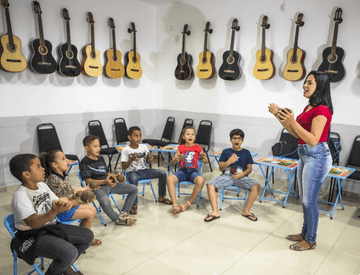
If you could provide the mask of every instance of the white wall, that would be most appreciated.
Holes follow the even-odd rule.
[[[158,82],[162,84],[164,97],[164,108],[177,110],[261,117],[271,117],[267,110],[268,103],[274,102],[281,106],[294,109],[296,114],[302,111],[307,102],[302,96],[302,81],[290,82],[283,79],[282,72],[286,62],[286,52],[294,46],[295,21],[299,12],[303,12],[305,25],[299,29],[299,47],[306,51],[305,66],[308,72],[312,69],[317,69],[321,62],[323,49],[332,43],[335,10],[339,5],[343,10],[343,21],[339,26],[338,41],[337,45],[343,48],[346,54],[343,64],[346,70],[346,78],[339,83],[331,83],[334,112],[333,122],[359,126],[360,108],[360,80],[356,74],[360,59],[358,52],[360,41],[358,33],[360,5],[359,0],[325,0],[321,1],[305,0],[301,1],[267,0],[229,0],[225,1],[207,0],[180,1],[158,6],[157,12],[158,26],[157,49],[158,47],[157,72]],[[199,54],[203,49],[205,24],[209,20],[214,33],[210,35],[210,50],[215,54],[217,70],[222,65],[222,52],[229,50],[231,32],[230,28],[233,18],[237,18],[241,29],[235,34],[235,48],[242,56],[240,64],[243,74],[239,80],[234,82],[224,81],[217,76],[210,80],[202,80],[197,77],[191,81],[176,81],[174,75],[176,64],[176,56],[181,52],[183,27],[186,22],[192,35],[187,36],[186,51],[191,54],[194,60],[193,68],[195,71],[199,60]],[[255,52],[261,48],[261,21],[264,14],[268,16],[271,27],[266,32],[266,47],[273,50],[276,73],[273,79],[262,81],[255,79],[252,72],[256,61]],[[179,42],[175,42],[176,36],[180,36]]]
[[[110,79],[102,75],[96,78],[82,75],[75,78],[66,78],[56,73],[49,75],[42,75],[34,73],[28,68],[22,73],[12,73],[0,72],[0,117],[28,116],[37,115],[79,113],[137,109],[156,108],[162,91],[157,88],[155,80],[156,32],[156,10],[155,6],[136,0],[129,1],[123,0],[118,1],[110,0],[97,1],[93,0],[48,0],[40,2],[45,39],[50,41],[53,47],[53,56],[58,61],[57,47],[66,42],[65,24],[61,14],[62,8],[67,7],[70,17],[71,41],[79,50],[90,42],[89,24],[86,20],[87,11],[93,13],[95,24],[95,48],[100,51],[102,64],[105,65],[104,53],[111,47],[110,40],[110,29],[107,22],[110,16],[115,20],[117,47],[123,54],[132,49],[131,35],[127,31],[131,21],[135,22],[137,33],[137,50],[141,56],[141,64],[144,74],[140,80],[126,79]],[[38,38],[38,27],[30,0],[11,0],[10,5],[10,13],[13,33],[22,40],[22,51],[27,61],[32,56],[29,44],[33,39]],[[2,14],[2,22],[1,33],[7,32],[4,8],[1,8]],[[77,56],[81,63],[82,56]]]

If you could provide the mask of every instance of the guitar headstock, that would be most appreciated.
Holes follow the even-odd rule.
[[[109,18],[108,20],[108,24],[110,28],[114,29],[115,27],[115,26],[113,18]]]
[[[91,24],[94,24],[95,22],[93,18],[93,14],[90,12],[88,12],[87,15],[87,22]]]
[[[1,0],[1,3],[4,8],[8,8],[10,6],[8,2],[8,0]]]
[[[268,17],[265,15],[263,18],[261,27],[267,29],[271,28],[270,27],[270,24],[268,22]]]
[[[68,21],[69,19],[70,21],[69,13],[67,9],[65,8],[63,8],[62,11],[62,15],[63,19]]]
[[[190,35],[191,31],[190,33],[190,30],[188,30],[188,24],[185,24],[184,27],[182,34],[184,35],[187,34],[185,35]]]
[[[131,28],[128,28],[128,31],[129,33],[134,32],[135,33],[136,32],[135,23],[133,22],[130,23]]]
[[[304,24],[303,17],[304,17],[303,13],[300,13],[298,16],[296,23],[296,25],[300,26],[301,28]]]
[[[209,20],[206,24],[205,30],[203,31],[208,32],[211,34],[213,31],[214,30],[210,28],[210,23]]]
[[[233,20],[231,29],[238,31],[240,30],[240,26],[238,25],[238,21],[236,18],[234,19]]]
[[[340,24],[343,20],[341,16],[342,16],[342,10],[341,8],[337,8],[336,12],[335,13],[334,21]]]
[[[38,1],[33,1],[33,8],[35,13],[38,14],[42,14],[41,8],[40,5]]]

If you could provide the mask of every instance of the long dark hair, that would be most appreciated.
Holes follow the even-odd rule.
[[[326,106],[330,111],[332,115],[333,113],[333,108],[330,89],[330,81],[328,77],[325,73],[324,73],[320,71],[311,70],[305,79],[305,83],[309,75],[313,75],[315,79],[316,83],[317,86],[315,91],[311,96],[309,100],[309,104],[314,107],[321,105],[322,105]]]
[[[196,131],[194,127],[192,126],[186,126],[182,131],[181,135],[179,139],[179,142],[178,142],[180,145],[185,144],[185,139],[184,141],[183,135],[185,134],[186,130],[190,129],[194,130],[195,135],[196,135]]]
[[[39,157],[41,164],[45,169],[45,179],[46,179],[52,174],[51,163],[57,162],[56,161],[56,155],[58,152],[62,152],[59,150],[52,150],[48,152],[41,152],[39,156]]]

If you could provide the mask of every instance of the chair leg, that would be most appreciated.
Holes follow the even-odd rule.
[[[211,161],[209,159],[208,153],[206,150],[205,154],[206,152],[207,159],[209,160],[208,164],[209,162],[209,166],[212,173],[213,169],[212,171]]]
[[[98,215],[99,216],[101,220],[105,227],[106,225],[107,227],[107,224],[103,218],[101,214],[99,208],[101,207],[97,207],[95,203],[93,201],[92,203],[96,210]]]
[[[221,212],[222,208],[222,204],[224,195],[224,189],[221,190],[220,203],[219,209]]]
[[[118,157],[114,167],[114,169],[115,171],[118,164],[118,162],[120,158],[121,154],[118,154]]]
[[[111,165],[112,155],[108,155],[109,161],[108,167],[110,174],[112,172]]]
[[[113,194],[108,195],[110,196],[115,205],[119,212],[120,214],[121,212],[121,211],[119,207],[114,198]]]

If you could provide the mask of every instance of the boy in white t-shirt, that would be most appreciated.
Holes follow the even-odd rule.
[[[171,201],[165,197],[166,195],[166,178],[167,176],[165,171],[158,169],[147,169],[146,164],[152,162],[153,156],[148,154],[150,153],[146,145],[140,144],[142,139],[141,131],[139,127],[135,126],[129,128],[128,133],[128,138],[130,141],[130,145],[127,146],[122,150],[121,155],[122,168],[127,172],[126,176],[130,184],[137,185],[139,180],[146,179],[152,179],[157,178],[159,179],[158,190],[158,201],[165,204],[170,205]],[[129,214],[137,214],[138,198],[136,197],[132,208]]]
[[[23,259],[29,264],[33,264],[36,256],[41,256],[46,258],[53,259],[45,275],[56,274],[82,274],[81,272],[77,273],[71,269],[71,266],[84,251],[89,247],[92,242],[94,237],[93,232],[89,229],[72,225],[67,225],[56,222],[56,214],[69,210],[77,202],[64,198],[59,199],[49,188],[44,182],[45,171],[36,155],[28,154],[15,155],[11,160],[9,164],[11,174],[15,177],[22,183],[15,191],[12,200],[12,210],[14,214],[15,222],[15,228],[18,229],[11,243],[11,247],[18,253],[19,257]]]

